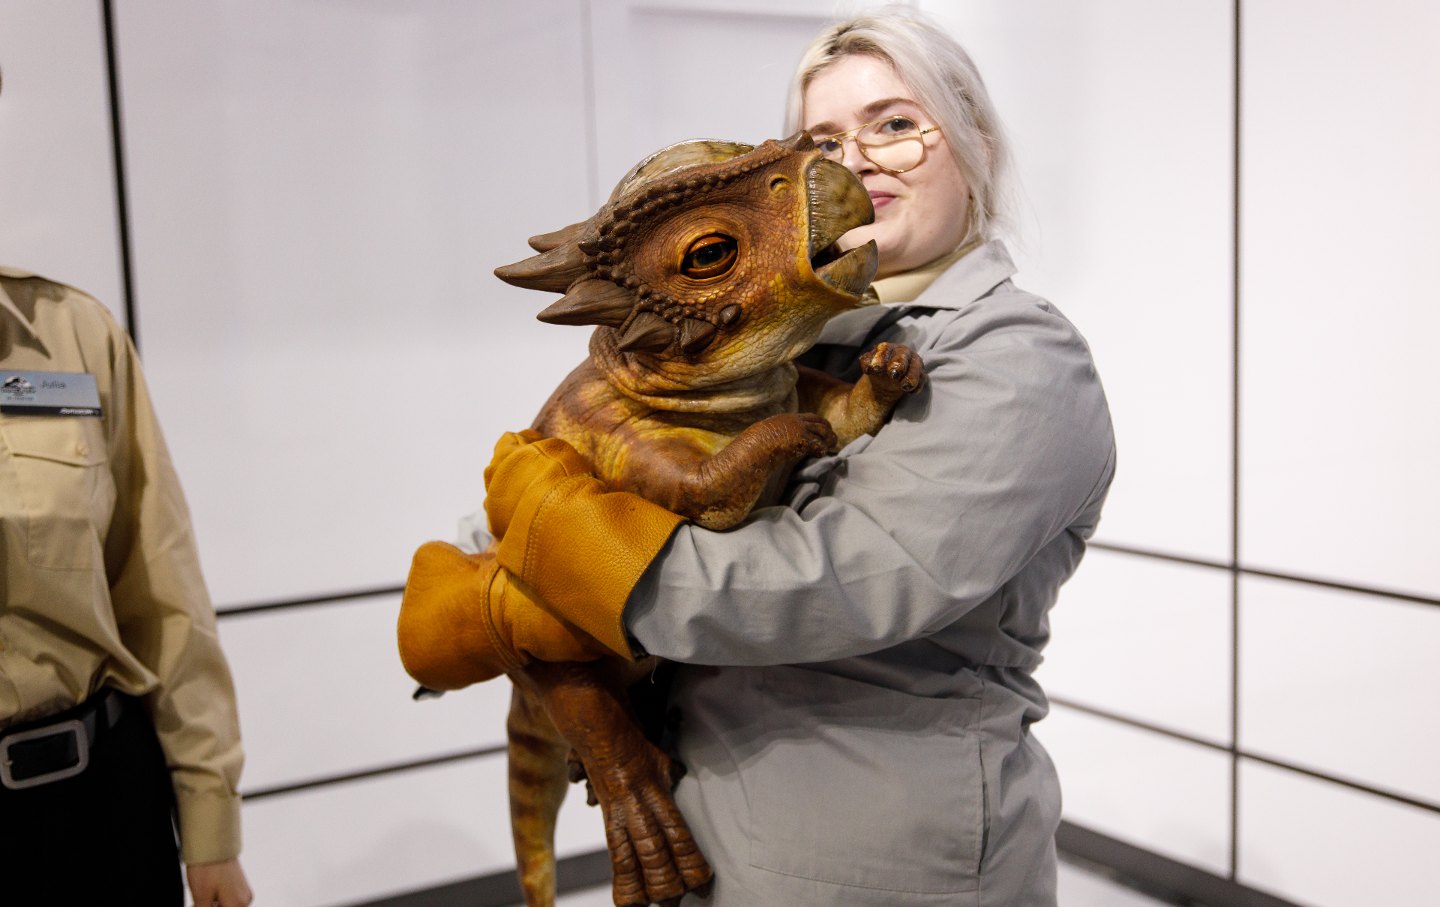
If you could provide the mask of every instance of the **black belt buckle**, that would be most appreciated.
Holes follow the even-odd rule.
[[[90,755],[90,736],[83,721],[79,719],[70,719],[36,729],[15,733],[0,739],[0,785],[13,790],[19,790],[59,781],[81,774],[88,766]],[[59,768],[46,768],[34,773],[30,772],[26,763],[41,762],[53,763],[53,756],[58,750],[62,763]]]

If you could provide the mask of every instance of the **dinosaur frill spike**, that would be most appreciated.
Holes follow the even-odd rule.
[[[577,280],[588,274],[584,255],[575,243],[568,242],[544,253],[495,269],[495,275],[509,284],[526,288],[555,292],[564,292]]]
[[[531,237],[528,241],[529,246],[537,252],[545,253],[570,242],[577,241],[591,221],[585,220],[557,230]]]
[[[633,320],[616,346],[621,352],[662,352],[676,339],[676,327],[662,317],[649,312],[641,312]]]
[[[603,325],[617,328],[623,325],[637,301],[635,294],[629,289],[606,280],[588,279],[574,285],[565,296],[555,302],[537,316],[540,321],[554,324],[577,325]]]

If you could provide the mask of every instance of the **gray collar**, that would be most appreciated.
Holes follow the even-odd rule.
[[[958,310],[982,298],[1015,274],[1016,268],[1003,242],[997,239],[988,241],[957,261],[946,270],[912,302],[873,305],[843,313],[830,320],[825,326],[817,340],[819,344],[856,344],[862,342],[880,320],[895,311],[916,308]]]

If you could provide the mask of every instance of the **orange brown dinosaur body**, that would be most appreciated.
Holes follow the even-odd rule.
[[[688,142],[665,149],[633,168],[598,214],[585,222],[530,240],[539,255],[497,270],[498,277],[521,286],[566,294],[539,316],[552,323],[596,325],[588,357],[554,392],[531,427],[574,446],[608,485],[641,495],[709,529],[726,529],[740,522],[757,504],[773,500],[795,460],[824,453],[880,426],[897,400],[923,383],[920,360],[904,347],[882,347],[864,355],[861,381],[851,386],[791,363],[813,344],[828,318],[859,305],[878,264],[873,243],[841,254],[832,245],[843,233],[874,218],[867,194],[847,169],[823,160],[804,133],[757,147],[715,142]],[[712,876],[670,796],[679,768],[638,728],[625,693],[652,665],[604,658],[599,662],[552,664],[537,661],[509,673],[515,685],[509,722],[512,825],[522,886],[529,907],[553,904],[555,818],[572,772],[566,760],[573,751],[602,809],[613,866],[615,904],[673,903]]]

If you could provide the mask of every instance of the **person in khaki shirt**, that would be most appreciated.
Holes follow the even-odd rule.
[[[217,637],[214,612],[202,578],[188,512],[130,339],[99,302],[77,290],[16,269],[0,268],[0,642],[0,855],[9,887],[29,874],[54,903],[183,903],[172,814],[179,828],[179,855],[196,905],[242,907],[253,899],[240,864],[240,802],[236,787],[243,762],[233,682]]]

